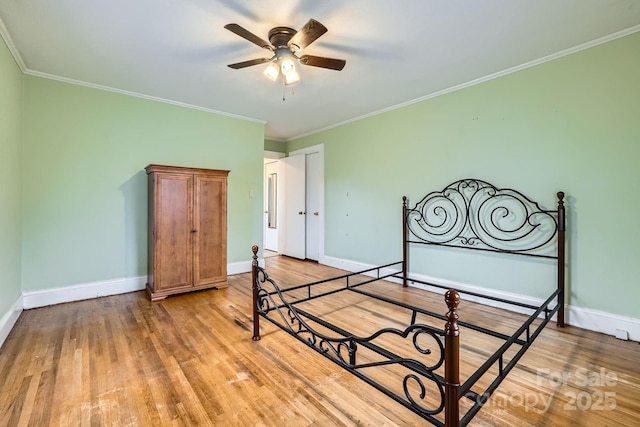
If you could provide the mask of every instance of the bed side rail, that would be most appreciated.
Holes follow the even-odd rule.
[[[461,426],[467,425],[475,415],[488,400],[489,396],[494,392],[507,375],[515,366],[554,315],[559,310],[560,305],[554,303],[561,291],[560,289],[556,289],[521,326],[514,332],[512,336],[471,375],[459,388],[459,398],[465,397],[474,403],[460,421]],[[494,379],[481,394],[471,390],[477,382],[490,368],[497,364],[498,368],[498,373]],[[513,345],[520,345],[520,347],[510,360],[505,360],[505,354]],[[532,324],[544,313],[542,320],[537,326]],[[553,308],[549,307],[554,304]]]
[[[283,289],[278,288],[283,295],[287,295],[287,301],[293,305],[346,290],[350,290],[360,286],[380,280],[391,278],[399,279],[399,274],[402,267],[402,261],[391,263],[333,277],[290,287]],[[343,285],[328,291],[322,291],[312,292],[314,288],[319,288],[323,285],[340,281],[344,281]],[[289,295],[301,290],[305,290],[304,296]],[[366,276],[371,278],[365,281],[360,277],[356,280],[351,280],[358,276]]]
[[[446,331],[423,324],[411,324],[404,329],[392,328],[383,328],[367,336],[358,336],[311,313],[304,309],[289,302],[277,284],[257,262],[257,246],[253,246],[254,256],[252,266],[253,292],[254,340],[260,340],[259,322],[262,317],[391,398],[435,425],[445,426],[441,419],[442,413],[452,396],[458,396],[459,379],[447,378],[448,372],[458,363],[457,336],[447,338],[447,331],[458,331],[457,322]],[[383,384],[371,369],[400,369],[402,373],[395,384]],[[389,336],[398,337],[406,342],[405,350],[411,350],[411,354],[399,354],[398,349],[391,349],[381,344],[379,340]],[[453,290],[446,304],[451,304],[448,315],[452,321],[460,297]],[[445,366],[445,377],[435,372]],[[428,349],[424,342],[430,343]]]

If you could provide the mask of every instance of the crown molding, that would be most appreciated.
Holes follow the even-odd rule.
[[[267,123],[265,120],[257,119],[217,110],[209,108],[181,102],[159,97],[144,94],[115,88],[108,86],[91,83],[80,80],[73,79],[27,69],[23,73],[33,76],[91,88],[143,99],[172,105],[219,115],[241,120],[257,123],[264,125]]]
[[[25,64],[9,33],[7,28],[0,17],[0,33],[7,47],[23,74],[62,82],[120,94],[148,100],[215,114],[232,118],[266,125],[267,121],[221,111],[209,108],[181,102],[144,94],[115,88],[108,86],[91,83],[83,81],[37,71],[29,69]]]
[[[12,39],[7,28],[2,20],[0,16],[0,35],[4,41],[7,47],[14,59],[21,71],[25,74],[26,68],[23,60],[14,44]]]
[[[548,62],[621,38],[640,31],[640,24],[618,32],[563,50],[523,64],[519,65],[485,76],[429,94],[398,104],[355,117],[341,122],[308,132],[286,139],[287,142],[325,131],[364,119],[411,105],[417,103],[476,85],[491,80]]]

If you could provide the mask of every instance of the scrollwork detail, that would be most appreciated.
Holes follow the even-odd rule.
[[[500,252],[523,253],[549,253],[551,244],[556,235],[558,222],[556,212],[545,210],[518,191],[510,189],[499,189],[484,181],[473,179],[465,179],[452,183],[441,191],[429,193],[412,208],[407,209],[406,216],[408,232],[423,243],[476,248]]]
[[[421,404],[418,401],[412,394],[410,390],[409,383],[411,380],[417,384],[420,390],[419,397],[421,401],[424,401],[427,396],[427,390],[422,378],[415,374],[407,374],[403,380],[403,389],[406,397],[413,407],[420,412],[430,415],[434,415],[439,413],[444,409],[445,401],[445,395],[444,388],[441,382],[436,379],[432,373],[426,376],[427,379],[435,384],[440,396],[439,405],[434,408],[426,408]]]

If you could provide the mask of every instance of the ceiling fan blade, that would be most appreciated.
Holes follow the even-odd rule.
[[[313,19],[311,19],[289,40],[288,45],[294,52],[303,49],[328,31],[324,25]]]
[[[232,23],[224,26],[224,28],[255,44],[262,48],[273,50],[273,48],[270,43],[254,34],[237,24]]]
[[[259,59],[255,59],[241,62],[238,63],[228,64],[228,67],[235,69],[239,69],[255,65],[263,64],[264,63],[269,62],[273,59],[271,58],[257,58]]]
[[[308,55],[304,55],[299,58],[300,62],[304,65],[319,67],[335,70],[339,71],[343,69],[346,64],[346,60],[330,58]]]

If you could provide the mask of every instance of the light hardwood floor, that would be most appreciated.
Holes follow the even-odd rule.
[[[250,274],[229,277],[229,288],[178,295],[152,304],[143,291],[25,311],[0,350],[0,426],[81,426],[88,425],[137,426],[283,426],[403,426],[426,425],[424,420],[267,322],[262,323],[262,341],[251,340]],[[470,425],[481,426],[640,426],[640,344],[570,327],[561,330],[550,324]],[[347,321],[346,313],[357,316],[353,325],[365,330],[407,314],[373,306],[371,300],[343,298],[316,302],[314,308],[339,321]],[[284,287],[338,274],[339,270],[278,256],[267,259],[267,272]],[[522,321],[523,317],[463,301],[459,317],[507,330]],[[468,331],[461,330],[462,373],[469,373],[497,344]],[[393,285],[378,290],[405,300],[418,301],[443,313],[447,310],[441,296]]]

